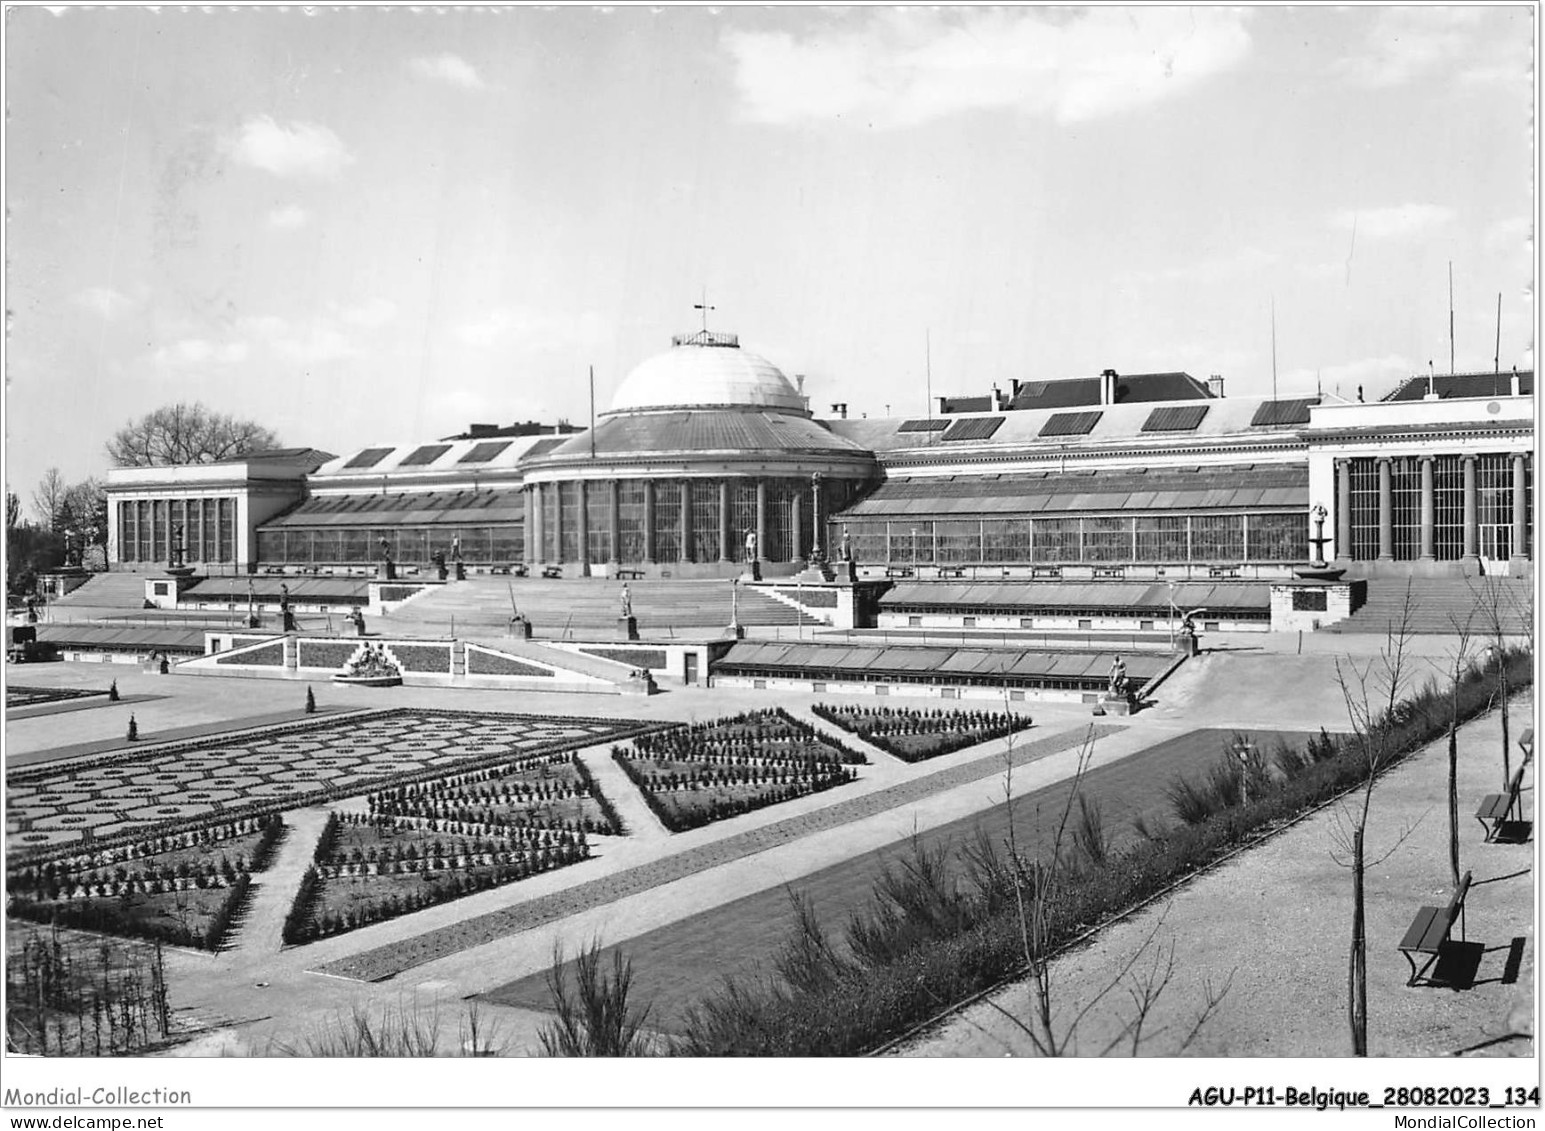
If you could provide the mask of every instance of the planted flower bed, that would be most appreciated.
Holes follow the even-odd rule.
[[[277,813],[211,824],[94,853],[80,853],[17,867],[7,874],[9,913],[23,919],[212,950],[218,949],[246,897],[251,873],[265,869],[285,825]]]
[[[671,831],[683,831],[857,780],[857,772],[847,767],[867,761],[861,753],[830,739],[778,708],[685,726],[633,739],[632,749],[613,747],[613,757],[641,792],[652,810]]]
[[[458,822],[504,829],[546,829],[593,834],[621,835],[623,829],[619,818],[576,754],[552,754],[384,790],[366,797],[371,815]]]
[[[344,932],[588,859],[591,851],[584,831],[496,825],[433,818],[333,813],[318,845],[314,863],[306,872],[282,931],[285,943],[299,943]]]
[[[1030,728],[1033,723],[1029,715],[973,710],[920,709],[816,704],[811,708],[816,715],[862,738],[888,753],[909,763],[921,761],[947,754]]]

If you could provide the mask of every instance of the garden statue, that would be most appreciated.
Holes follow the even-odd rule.
[[[758,560],[758,555],[759,547],[757,535],[754,530],[748,530],[745,539],[745,557],[748,562],[754,562]]]
[[[1331,540],[1324,535],[1324,525],[1329,513],[1323,504],[1317,503],[1311,512],[1316,528],[1314,537],[1309,540],[1315,544],[1316,553],[1312,564],[1316,568],[1323,568],[1327,565],[1324,554],[1325,544]]]
[[[841,548],[841,559],[846,562],[853,561],[851,536],[848,527],[844,525],[840,544]]]
[[[184,565],[185,557],[184,528],[181,524],[174,526],[174,533],[171,564],[175,567],[180,567]]]
[[[348,619],[352,622],[356,629],[357,635],[364,636],[366,631],[365,621],[361,609],[356,606],[352,611]]]
[[[620,597],[621,605],[621,617],[625,619],[633,616],[631,601],[631,591],[628,583],[624,582],[622,586]]]
[[[1125,663],[1118,654],[1113,661],[1109,678],[1108,697],[1112,699],[1125,700],[1129,697],[1129,687]]]
[[[395,580],[395,570],[390,545],[386,537],[382,536],[379,540],[378,545],[381,564],[378,575],[384,580]]]
[[[459,563],[462,559],[461,544],[459,535],[453,537],[451,544],[451,560]]]
[[[290,600],[290,596],[287,584],[281,582],[279,603],[281,615],[283,631],[289,632],[296,630],[296,624]]]
[[[389,564],[392,560],[390,545],[385,536],[379,538],[378,546],[380,559]]]

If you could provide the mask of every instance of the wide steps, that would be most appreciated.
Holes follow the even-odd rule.
[[[392,612],[382,626],[389,631],[417,628],[444,635],[454,621],[459,636],[464,628],[496,629],[503,634],[515,609],[530,622],[535,632],[546,635],[576,629],[613,631],[621,614],[621,582],[599,579],[571,580],[476,578],[435,588]],[[730,582],[683,580],[629,582],[632,611],[641,631],[669,627],[715,629],[727,627],[731,619]],[[794,625],[800,623],[800,612],[767,595],[742,587],[738,599],[738,621],[744,625]]]
[[[57,607],[83,606],[122,609],[142,609],[145,598],[145,583],[147,574],[109,573],[94,574],[85,583],[68,594],[49,603]]]
[[[1387,634],[1398,629],[1404,618],[1410,633],[1453,635],[1468,621],[1471,635],[1485,636],[1493,632],[1492,596],[1487,585],[1494,586],[1497,615],[1505,635],[1525,635],[1532,612],[1532,582],[1522,579],[1496,578],[1485,582],[1472,579],[1411,579],[1408,591],[1406,580],[1395,578],[1379,578],[1367,580],[1367,601],[1351,617],[1324,630],[1344,634]],[[1409,592],[1409,613],[1406,607]]]

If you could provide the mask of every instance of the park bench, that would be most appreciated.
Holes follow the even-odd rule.
[[[1524,766],[1520,765],[1513,775],[1506,792],[1488,795],[1483,800],[1475,815],[1486,831],[1485,841],[1489,843],[1494,842],[1502,827],[1509,819],[1515,807],[1519,802]]]
[[[1062,578],[1062,571],[1060,567],[1032,567],[1031,574],[1032,580],[1050,579],[1054,580]]]
[[[1240,575],[1240,571],[1238,567],[1232,566],[1214,566],[1209,568],[1208,573],[1209,579],[1237,579]]]
[[[954,578],[959,579],[964,578],[965,574],[964,568],[960,567],[940,567],[937,574],[939,578]]]
[[[1126,574],[1125,567],[1118,566],[1116,567],[1104,567],[1096,568],[1093,572],[1094,578],[1098,580],[1107,579],[1124,579]]]
[[[887,567],[885,574],[887,578],[904,578],[913,577],[915,571],[910,567]]]
[[[1406,985],[1415,986],[1437,959],[1443,944],[1448,941],[1451,930],[1456,920],[1460,921],[1462,938],[1464,933],[1464,904],[1472,878],[1472,873],[1467,871],[1461,879],[1458,886],[1446,907],[1421,907],[1398,947],[1410,964],[1411,974]],[[1424,955],[1423,963],[1418,967],[1416,958]]]
[[[1527,764],[1532,758],[1534,742],[1534,731],[1532,727],[1524,730],[1518,740],[1518,744],[1523,754],[1523,764]]]
[[[616,572],[615,576],[620,580],[641,580],[644,576],[644,571],[640,569],[619,568]]]
[[[561,566],[555,565],[550,565],[543,568],[541,576],[545,579],[561,579],[563,575]]]

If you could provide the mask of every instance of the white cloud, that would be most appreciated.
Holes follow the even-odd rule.
[[[475,348],[486,348],[501,342],[508,342],[511,347],[530,352],[571,355],[584,350],[593,350],[608,338],[609,330],[605,319],[596,311],[573,313],[541,310],[526,306],[513,306],[491,310],[483,316],[461,324],[453,329],[452,335],[464,345]]]
[[[221,344],[204,339],[183,339],[154,351],[151,358],[157,365],[169,368],[182,368],[215,365],[227,365],[240,363],[246,359],[249,353],[248,345],[240,340]]]
[[[457,340],[467,345],[480,348],[490,346],[500,338],[510,326],[512,320],[506,312],[494,311],[479,319],[459,325],[454,329],[453,333]]]
[[[296,121],[284,126],[265,114],[246,120],[237,134],[224,140],[223,150],[236,161],[287,179],[334,179],[353,160],[336,134],[324,126]]]
[[[1209,257],[1190,264],[1181,264],[1154,270],[1139,270],[1127,274],[1128,281],[1141,283],[1164,283],[1187,282],[1212,283],[1230,279],[1274,265],[1279,258],[1274,254],[1254,247],[1248,247],[1227,255]]]
[[[1339,60],[1338,68],[1357,84],[1373,87],[1384,87],[1402,84],[1439,69],[1449,71],[1472,57],[1478,45],[1477,28],[1483,14],[1479,7],[1435,7],[1394,6],[1379,9],[1379,15],[1370,28],[1362,51]]]
[[[137,305],[134,300],[110,287],[102,286],[87,287],[75,295],[74,300],[80,305],[95,312],[107,321],[114,321],[126,314]]]
[[[285,362],[305,366],[315,365],[357,356],[362,352],[351,338],[331,317],[320,317],[308,325],[298,326],[271,315],[245,316],[237,321],[237,329],[245,335],[261,341],[274,356]]]
[[[357,305],[343,309],[339,314],[340,319],[347,324],[366,329],[378,329],[391,321],[398,311],[395,304],[383,298],[377,297]]]
[[[303,208],[297,205],[292,204],[271,210],[268,214],[267,221],[269,227],[276,230],[290,230],[302,227],[309,221],[309,213]]]
[[[409,61],[410,68],[417,75],[463,89],[470,90],[483,89],[486,85],[473,66],[458,56],[448,53],[432,56],[417,57]]]
[[[1203,7],[1183,8],[1099,8],[1075,13],[1060,9],[866,10],[857,29],[821,32],[801,40],[785,32],[729,32],[722,41],[734,61],[745,116],[770,124],[829,118],[857,126],[897,127],[917,124],[972,110],[1009,110],[1071,122],[1091,119],[1168,98],[1241,64],[1251,49],[1246,11]]]
[[[1533,222],[1529,217],[1519,216],[1498,221],[1489,226],[1484,237],[1487,248],[1494,251],[1528,251],[1533,239]]]
[[[1430,204],[1409,203],[1401,205],[1361,210],[1344,210],[1334,215],[1333,222],[1336,227],[1349,231],[1355,229],[1358,238],[1379,239],[1399,239],[1424,234],[1449,223],[1456,216],[1453,208]]]

